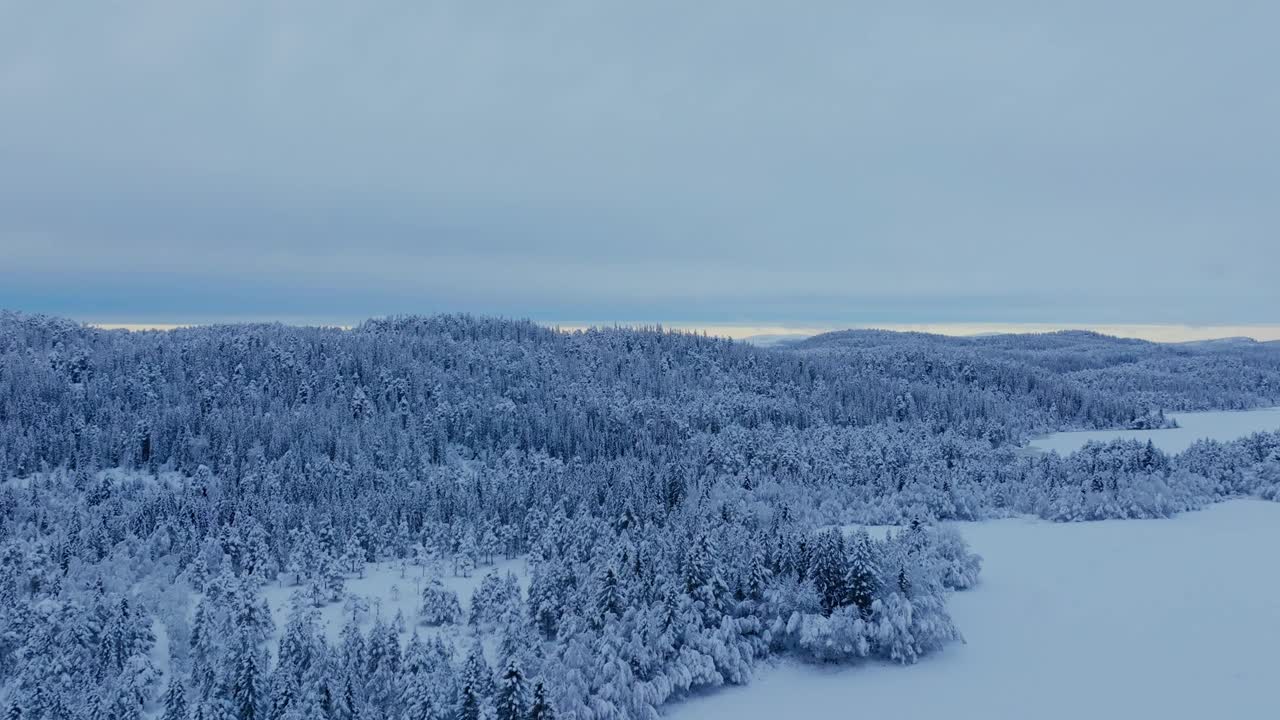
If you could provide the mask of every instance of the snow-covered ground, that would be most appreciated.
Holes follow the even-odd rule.
[[[345,595],[358,597],[363,609],[359,615],[359,624],[365,631],[379,617],[391,621],[400,612],[404,625],[402,640],[406,641],[415,630],[424,638],[440,634],[453,641],[459,652],[465,652],[475,634],[464,618],[461,624],[437,628],[422,626],[419,621],[421,587],[428,583],[425,568],[408,564],[402,569],[400,561],[386,561],[367,565],[362,577],[348,575],[344,589]],[[487,574],[496,571],[504,575],[509,572],[516,576],[522,589],[527,591],[529,581],[526,560],[521,557],[513,559],[500,559],[494,564],[477,567],[468,578],[452,575],[445,563],[441,581],[445,587],[456,592],[463,609],[469,612],[473,593]],[[274,581],[265,587],[263,593],[272,612],[277,631],[270,644],[274,648],[287,623],[291,595],[300,588]],[[348,617],[348,602],[332,602],[319,609],[319,619],[325,630],[328,640],[336,645]],[[491,650],[492,642],[486,642],[486,650]]]
[[[1280,575],[1274,555],[1280,544],[1280,503],[1237,499],[1168,520],[1065,523],[1020,519],[964,524],[961,532],[986,559],[980,586],[952,597],[953,615],[968,640],[908,668],[883,665],[816,667],[789,662],[761,670],[751,685],[694,698],[670,707],[668,715],[676,720],[870,717],[1018,719],[1255,718],[1276,716],[1277,653],[1280,649]]]
[[[1157,447],[1169,453],[1181,452],[1198,440],[1206,438],[1224,441],[1233,440],[1258,431],[1274,431],[1280,429],[1280,407],[1243,411],[1216,411],[1171,413],[1181,427],[1176,428],[1153,430],[1110,430],[1062,432],[1031,440],[1028,448],[1044,451],[1055,451],[1064,455],[1077,450],[1090,440],[1107,441],[1123,438],[1128,439],[1152,440]]]

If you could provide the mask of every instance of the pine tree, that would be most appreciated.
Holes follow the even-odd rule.
[[[470,577],[472,571],[476,566],[476,561],[478,554],[478,550],[473,532],[466,532],[458,549],[454,556],[454,573],[463,577]]]
[[[361,720],[361,706],[356,686],[356,682],[353,678],[351,668],[343,672],[344,676],[340,690],[335,698],[332,716],[335,720]]]
[[[242,571],[248,576],[259,582],[263,582],[274,579],[277,569],[270,551],[266,531],[259,522],[251,518],[247,529],[244,533],[244,538],[241,543],[242,548],[241,563]]]
[[[336,557],[339,551],[338,541],[332,518],[329,514],[321,514],[316,523],[316,528],[313,534],[317,552]],[[311,533],[310,525],[307,532]]]
[[[481,540],[479,549],[487,564],[492,564],[496,556],[501,550],[501,544],[497,535],[492,527],[487,527]]]
[[[517,658],[510,658],[497,686],[496,701],[497,720],[525,720],[530,706],[529,693],[526,681]]]
[[[164,708],[161,720],[187,720],[188,711],[186,699],[186,693],[181,680],[176,673],[176,669],[173,668],[164,698]]]
[[[203,592],[210,575],[203,553],[197,552],[188,567],[188,581],[192,589],[198,592]]]
[[[341,560],[341,564],[347,572],[358,573],[363,577],[363,571],[365,564],[365,551],[360,541],[358,532],[353,530],[348,536],[346,545]]]
[[[721,601],[725,594],[725,583],[719,573],[717,551],[710,537],[702,532],[695,540],[685,559],[683,576],[686,593],[695,600],[701,602],[704,624],[710,626],[718,624],[721,613]]]
[[[252,648],[260,648],[274,632],[275,625],[268,603],[257,592],[257,588],[251,583],[242,583],[234,590],[234,594],[229,600],[234,606],[234,615],[232,619],[238,638],[243,643]]]
[[[542,657],[544,650],[543,643],[537,631],[522,613],[510,613],[505,617],[499,645],[499,658],[519,658],[524,666],[528,667]]]
[[[280,720],[296,708],[297,702],[301,693],[298,679],[288,671],[287,667],[277,666],[276,671],[271,677],[266,716],[271,720]]]
[[[323,569],[324,593],[330,601],[335,601],[340,599],[345,588],[345,582],[346,580],[339,563],[331,558],[326,558]]]
[[[845,581],[847,602],[857,607],[864,617],[868,617],[880,585],[880,571],[877,553],[870,536],[865,529],[861,529],[854,535]]]
[[[230,692],[235,720],[259,720],[262,716],[262,672],[258,657],[258,650],[246,639],[237,647],[235,672]]]
[[[323,649],[323,641],[318,635],[316,612],[306,606],[304,597],[299,593],[295,593],[290,599],[290,613],[278,647],[277,675],[288,675],[299,683],[304,675],[319,658],[320,653]]]
[[[190,674],[192,681],[193,690],[200,699],[207,698],[216,682],[216,670],[219,659],[219,647],[216,640],[217,633],[207,597],[196,604],[189,639],[191,666]]]
[[[402,517],[396,527],[396,531],[393,543],[393,549],[396,558],[404,558],[408,556],[411,542],[411,535],[407,521]]]
[[[158,674],[146,655],[134,655],[127,660],[124,669],[116,681],[111,706],[115,717],[125,720],[134,720],[141,717],[141,709],[151,700],[158,677]]]
[[[357,386],[353,392],[350,403],[350,408],[352,416],[355,420],[362,420],[366,418],[371,414],[372,404],[369,400],[363,386]]]
[[[606,566],[601,572],[597,580],[597,589],[594,602],[596,615],[595,620],[597,626],[604,626],[611,618],[616,619],[621,618],[624,611],[624,604],[619,586],[619,580],[616,572],[612,566]]]
[[[767,561],[762,543],[757,543],[752,548],[749,561],[741,582],[741,592],[743,599],[757,601],[763,598],[766,589],[771,581],[772,575]]]
[[[462,620],[462,609],[456,593],[445,588],[439,578],[434,577],[423,587],[419,615],[420,620],[424,625],[433,626],[454,624]]]
[[[528,716],[529,720],[555,720],[556,714],[550,700],[549,695],[543,682],[539,681],[534,688],[532,702],[530,706]]]
[[[487,715],[486,711],[494,694],[494,681],[492,672],[487,663],[481,644],[477,641],[473,645],[464,663],[459,693],[458,710],[459,720],[479,720]]]
[[[528,608],[535,627],[545,638],[550,639],[555,637],[560,619],[563,614],[560,593],[564,588],[567,571],[559,559],[552,558],[538,564],[531,579],[528,594]]]
[[[359,628],[354,611],[341,632],[341,644],[340,651],[342,667],[361,673],[367,664],[367,647],[365,639]]]
[[[489,697],[493,695],[494,689],[494,682],[493,673],[485,657],[482,644],[477,640],[472,646],[464,663],[463,670],[463,679],[477,688],[482,696]]]
[[[484,699],[472,684],[464,681],[459,691],[459,697],[456,715],[458,720],[485,720],[484,705]]]
[[[437,720],[442,714],[436,700],[436,687],[430,675],[425,672],[415,672],[408,675],[403,681],[403,689],[401,695],[401,703],[404,710],[403,720]]]
[[[845,585],[847,566],[843,538],[838,530],[832,529],[820,535],[814,547],[813,568],[812,572],[814,585],[819,594],[822,610],[825,615],[830,615],[833,610],[843,604],[848,595]]]

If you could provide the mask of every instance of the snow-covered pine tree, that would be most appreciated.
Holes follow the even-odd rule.
[[[529,688],[518,659],[513,656],[508,661],[498,682],[495,701],[496,711],[496,720],[527,720],[530,706]]]
[[[709,626],[718,624],[721,616],[721,601],[725,593],[725,584],[719,572],[716,548],[710,536],[706,532],[698,534],[686,555],[683,570],[684,589],[687,594],[696,601],[701,603],[701,610],[705,624]]]
[[[596,589],[593,604],[594,615],[591,620],[599,627],[603,627],[610,619],[617,620],[621,617],[625,609],[620,583],[616,570],[610,565],[605,565],[599,573],[596,579]]]
[[[812,573],[814,585],[819,595],[823,613],[829,615],[844,603],[849,594],[845,586],[847,567],[843,537],[839,530],[831,529],[819,534],[813,548]]]
[[[439,577],[432,577],[423,588],[421,595],[421,602],[419,610],[419,621],[428,626],[451,625],[461,621],[463,612],[456,592],[446,589]]]
[[[874,601],[880,588],[880,563],[877,550],[868,532],[864,529],[859,529],[854,535],[850,544],[848,567],[844,580],[846,592],[846,602],[855,606],[864,617],[869,616]]]
[[[234,663],[234,673],[229,693],[235,720],[258,720],[264,717],[263,708],[264,670],[258,649],[250,636],[244,636],[234,647],[231,658]]]
[[[455,713],[457,720],[487,720],[486,704],[485,699],[471,683],[464,681],[459,689],[457,705]]]
[[[323,585],[324,595],[328,601],[336,601],[341,599],[345,586],[346,578],[339,562],[326,556],[323,567]]]
[[[534,686],[531,703],[528,714],[528,720],[556,720],[556,714],[545,685],[542,681],[538,681]]]
[[[365,565],[366,552],[360,539],[358,531],[353,530],[349,535],[339,564],[346,572],[359,573],[362,578]]]
[[[469,577],[476,566],[479,553],[475,537],[473,532],[465,532],[458,549],[454,556],[454,572],[455,576]]]
[[[482,645],[478,641],[473,644],[463,665],[460,682],[457,710],[459,720],[481,720],[491,713],[495,686],[493,674],[485,658]]]
[[[175,672],[171,672],[163,702],[164,706],[160,720],[188,720],[188,710],[186,698],[186,691],[181,679]]]
[[[497,555],[501,552],[501,542],[495,530],[492,526],[487,526],[481,539],[479,545],[479,550],[486,564],[493,564]]]

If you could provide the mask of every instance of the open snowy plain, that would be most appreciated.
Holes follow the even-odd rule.
[[[760,671],[750,685],[707,694],[672,706],[667,714],[677,720],[876,717],[1017,719],[1138,718],[1259,718],[1259,708],[1276,708],[1276,654],[1280,647],[1280,573],[1273,554],[1280,545],[1280,503],[1237,499],[1171,519],[1065,523],[1020,519],[961,524],[962,534],[986,560],[980,585],[951,599],[952,614],[967,640],[907,668],[871,663],[858,666],[809,666],[787,661]]]
[[[1176,454],[1185,450],[1198,440],[1207,439],[1229,441],[1260,431],[1274,431],[1280,428],[1280,408],[1274,407],[1240,411],[1211,411],[1170,413],[1169,416],[1176,420],[1180,427],[1154,430],[1100,430],[1060,432],[1034,439],[1028,444],[1029,448],[1047,452],[1052,450],[1064,455],[1078,450],[1090,441],[1106,442],[1118,439],[1151,441],[1160,449],[1169,454]]]

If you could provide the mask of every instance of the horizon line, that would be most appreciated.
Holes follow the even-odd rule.
[[[884,330],[894,332],[914,332],[959,337],[1012,334],[1039,334],[1064,331],[1090,331],[1115,337],[1145,340],[1160,343],[1174,343],[1245,338],[1259,342],[1280,340],[1280,324],[1096,323],[1012,322],[950,322],[928,323],[870,322],[845,324],[733,323],[685,321],[647,321],[625,320],[591,321],[581,320],[559,321],[530,320],[536,324],[568,332],[605,327],[661,327],[671,330],[699,333],[738,340],[782,338],[796,339],[845,330]],[[190,327],[260,323],[278,323],[286,325],[351,329],[360,323],[324,322],[313,319],[243,318],[236,320],[216,320],[170,323],[115,321],[111,322],[84,322],[89,326],[106,330],[147,331],[164,331]]]

